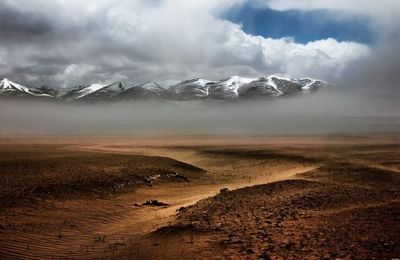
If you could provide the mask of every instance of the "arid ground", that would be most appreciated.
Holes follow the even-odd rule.
[[[0,137],[0,259],[341,259],[400,259],[400,133],[385,134],[298,136],[204,136],[88,137],[64,136],[46,137]]]

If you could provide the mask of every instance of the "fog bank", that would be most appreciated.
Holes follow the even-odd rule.
[[[362,96],[358,93],[351,93],[332,91],[327,91],[306,96],[285,98],[225,102],[219,101],[203,101],[174,103],[142,102],[133,101],[122,103],[94,104],[53,104],[21,100],[0,100],[0,135],[123,135],[178,134],[258,134],[262,135],[283,134],[323,134],[377,132],[395,131],[400,130],[400,106],[397,97],[386,96],[374,97]]]

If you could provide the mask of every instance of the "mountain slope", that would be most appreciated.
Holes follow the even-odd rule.
[[[187,100],[207,98],[209,95],[210,86],[215,82],[208,80],[197,78],[196,79],[186,80],[179,83],[170,87],[169,90],[172,94],[174,94],[177,99]]]
[[[93,84],[86,86],[79,86],[64,94],[61,98],[68,101],[102,101],[107,100],[117,95],[125,90],[126,88],[121,82],[118,82],[107,85],[103,84]]]
[[[47,94],[40,90],[39,89],[26,87],[12,81],[6,78],[5,78],[0,81],[0,96],[16,96],[47,97],[52,97],[51,95]]]
[[[250,97],[271,96],[278,96],[282,95],[282,92],[270,77],[262,77],[257,80],[251,82],[242,88],[240,89],[239,94],[240,97]]]
[[[233,76],[226,79],[221,80],[212,84],[210,87],[210,97],[215,98],[226,99],[237,98],[239,95],[240,88],[254,81],[255,79],[248,78],[244,78],[237,76]]]
[[[120,93],[114,97],[115,100],[146,99],[169,99],[170,95],[169,91],[161,87],[158,83],[154,82],[149,82],[139,85],[134,85],[128,88]]]
[[[262,77],[242,87],[239,92],[239,97],[260,97],[267,96],[274,97],[288,95],[300,94],[318,90],[320,88],[327,86],[327,83],[321,81],[304,78],[305,79],[290,79],[282,77],[272,75],[267,77]]]
[[[318,80],[305,78],[303,79],[298,79],[294,81],[302,86],[302,90],[307,90],[311,91],[316,90],[327,85],[327,83]]]

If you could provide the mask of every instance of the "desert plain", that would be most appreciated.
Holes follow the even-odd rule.
[[[0,141],[0,259],[395,259],[400,257],[400,133],[393,132],[352,135],[245,136],[241,135],[153,136],[1,136]]]

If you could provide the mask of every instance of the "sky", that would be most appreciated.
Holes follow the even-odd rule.
[[[341,17],[341,13],[337,11],[319,10],[298,10],[294,9],[286,10],[276,10],[266,6],[262,8],[249,1],[231,8],[227,11],[224,17],[230,21],[242,25],[243,31],[249,34],[278,39],[286,37],[292,38],[296,42],[304,44],[313,41],[317,41],[322,39],[333,38],[339,41],[348,41],[361,43],[370,45],[374,43],[375,36],[370,24],[371,22],[368,16],[355,14],[350,16],[345,16]]]
[[[347,87],[385,92],[398,93],[400,62],[400,0],[328,0],[324,1],[310,0],[144,0],[0,0],[0,76],[31,86],[66,87],[94,83],[159,81],[195,78],[199,77],[214,80],[233,75],[256,77],[273,74],[292,77],[313,77]]]

